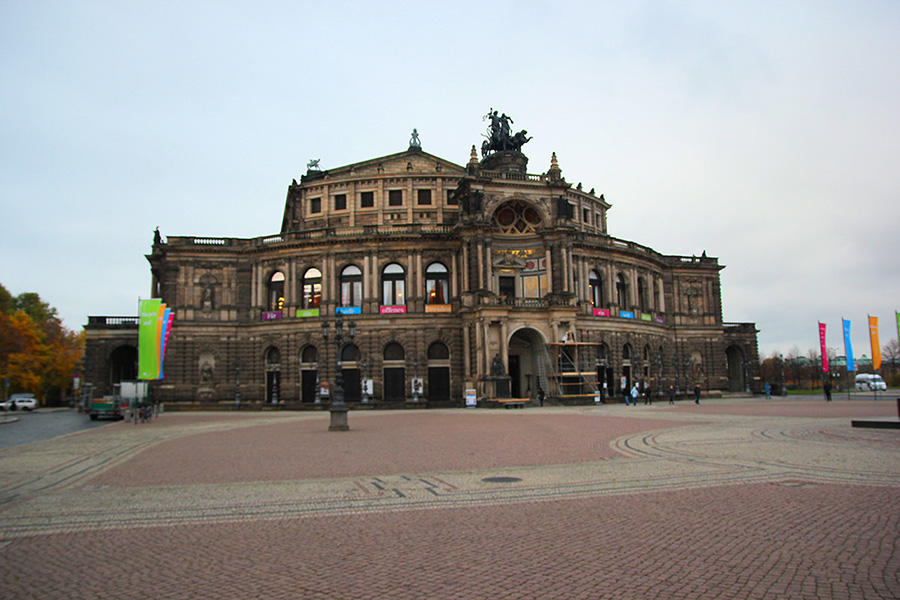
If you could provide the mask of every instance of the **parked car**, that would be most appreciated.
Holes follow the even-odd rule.
[[[38,404],[33,393],[18,393],[10,396],[10,397],[7,401],[0,403],[0,407],[4,410],[22,410],[31,411],[37,408]]]
[[[855,383],[856,389],[859,391],[886,391],[887,385],[881,376],[877,374],[860,374],[856,376]]]

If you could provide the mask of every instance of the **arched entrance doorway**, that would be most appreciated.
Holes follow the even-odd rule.
[[[737,346],[729,346],[726,351],[728,378],[728,388],[730,392],[736,392],[743,391],[745,387],[743,367],[744,357],[742,349]]]
[[[136,347],[129,345],[123,345],[114,349],[109,358],[109,376],[108,383],[111,385],[119,383],[123,381],[132,381],[137,379],[138,365],[138,352]]]
[[[549,395],[550,386],[547,380],[548,370],[544,338],[540,332],[534,329],[524,328],[516,331],[510,338],[508,348],[508,374],[510,378],[510,390],[512,398],[537,398],[537,393],[539,388]]]

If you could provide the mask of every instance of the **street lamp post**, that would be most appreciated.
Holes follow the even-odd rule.
[[[787,394],[785,376],[784,363],[784,359],[783,355],[779,355],[781,371],[781,379],[780,383],[781,389],[781,395],[786,396]]]
[[[347,418],[348,408],[345,402],[344,393],[341,354],[344,337],[343,326],[343,315],[339,312],[335,317],[335,325],[333,338],[336,348],[336,369],[334,390],[332,396],[332,401],[329,409],[331,417],[329,431],[348,431],[349,427]],[[323,338],[327,343],[329,336],[329,324],[323,320],[322,325],[322,332]],[[353,340],[355,336],[355,323],[351,320],[348,325],[349,338]]]
[[[243,360],[240,358],[236,358],[234,361],[233,366],[235,374],[235,408],[240,410],[241,404],[240,379],[240,373],[243,366]]]
[[[749,359],[745,354],[742,358],[743,373],[744,381],[744,389],[745,393],[750,393],[749,369],[750,363]]]
[[[680,356],[677,352],[673,356],[674,383],[676,396],[679,393],[680,389],[679,375],[680,369]]]
[[[420,393],[421,391],[419,383],[418,372],[418,366],[420,357],[419,353],[415,352],[413,354],[413,364],[414,374],[413,378],[412,403],[417,405],[420,401]]]
[[[361,372],[361,380],[362,384],[361,395],[361,402],[366,405],[369,401],[369,396],[367,384],[366,371],[368,364],[367,356],[361,354],[357,362]]]

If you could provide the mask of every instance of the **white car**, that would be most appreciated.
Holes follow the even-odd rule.
[[[856,376],[855,383],[856,389],[859,391],[885,391],[887,387],[885,382],[881,376],[877,374],[860,374]]]
[[[33,393],[18,393],[12,395],[7,401],[0,403],[0,407],[4,410],[8,410],[12,411],[21,409],[22,410],[31,411],[37,408],[38,404]]]

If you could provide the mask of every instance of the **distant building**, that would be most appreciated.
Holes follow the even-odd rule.
[[[617,399],[623,386],[645,383],[658,390],[675,384],[681,391],[699,384],[704,390],[737,391],[758,387],[757,331],[753,323],[723,323],[718,259],[702,255],[668,256],[635,242],[611,237],[607,231],[608,201],[566,181],[554,153],[544,173],[528,174],[523,138],[493,129],[479,159],[474,146],[464,167],[423,151],[417,133],[406,151],[333,169],[319,170],[317,160],[288,190],[279,233],[254,239],[156,236],[149,258],[153,293],[176,312],[166,357],[166,378],[154,384],[156,396],[170,403],[276,403],[299,408],[320,403],[322,383],[334,382],[337,347],[322,337],[323,321],[332,326],[337,313],[355,324],[355,338],[346,335],[340,350],[347,402],[401,407],[417,400],[428,406],[459,406],[470,389],[481,399],[536,398],[540,388],[552,403],[589,403],[600,393]],[[136,376],[136,317],[91,317],[87,325],[86,377],[98,394],[108,393],[114,382]],[[422,382],[421,395],[412,393],[416,379]],[[364,379],[373,382],[364,399]]]

